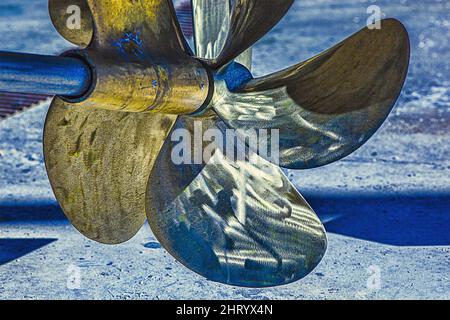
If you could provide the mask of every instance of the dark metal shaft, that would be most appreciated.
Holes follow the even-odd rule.
[[[20,93],[31,93],[74,97],[83,95],[88,89],[91,83],[91,72],[89,67],[82,60],[70,57],[51,56],[6,52],[0,52],[0,91],[4,91]]]

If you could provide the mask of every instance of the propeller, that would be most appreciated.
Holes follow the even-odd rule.
[[[224,137],[223,141],[215,141],[216,148],[210,157],[199,165],[189,163],[174,165],[171,155],[175,147],[171,141],[165,143],[152,170],[147,191],[147,215],[152,231],[167,251],[188,268],[211,280],[238,286],[261,287],[286,284],[302,278],[314,269],[324,255],[326,248],[326,236],[323,226],[317,216],[278,167],[252,153],[242,162],[231,160],[223,155],[219,146],[228,146],[232,143]],[[223,24],[227,15],[218,4],[227,4],[227,1],[210,1],[193,0],[196,21],[207,21],[205,28],[195,28],[197,56],[202,52],[206,56],[213,58],[220,53],[227,29]],[[213,111],[204,116],[193,118],[180,118],[173,130],[187,128],[193,137],[195,123],[201,123],[202,132],[213,129],[223,132],[227,127]],[[205,150],[205,142],[200,141],[200,150]],[[249,51],[244,59],[249,60]]]
[[[53,24],[60,34],[62,36],[68,41],[80,47],[87,47],[91,41],[93,36],[94,24],[88,4],[86,0],[49,0],[49,13]],[[69,28],[67,25],[68,21],[72,17],[74,19],[80,18],[78,27],[76,24],[77,20],[71,21],[75,24]]]
[[[230,2],[226,1],[225,6],[231,5],[231,14],[229,18],[229,25],[224,27],[227,28],[226,38],[221,51],[218,56],[205,60],[208,65],[214,69],[218,69],[234,59],[254,44],[277,24],[287,12],[295,0],[235,0]],[[199,3],[206,1],[193,1]],[[210,7],[210,4],[205,5]],[[218,1],[219,3],[224,1]]]
[[[409,63],[410,51],[408,34],[401,23],[393,19],[381,20],[381,29],[373,29],[365,28],[334,47],[315,57],[277,73],[249,81],[233,91],[223,86],[220,90],[220,96],[213,106],[218,115],[232,128],[245,132],[251,129],[279,129],[280,166],[292,169],[308,169],[332,163],[352,153],[365,143],[384,122],[391,111],[400,93],[406,78]]]
[[[242,162],[230,161],[218,150],[200,173],[179,195],[169,193],[181,189],[171,183],[175,179],[157,180],[151,174],[148,192],[148,220],[155,235],[162,245],[179,261],[192,270],[211,280],[236,286],[263,287],[287,284],[299,280],[311,272],[321,260],[326,250],[327,242],[324,227],[315,213],[278,167],[254,154],[250,154],[251,159]],[[154,167],[154,173],[159,168]]]
[[[187,45],[176,22],[175,13],[171,2],[163,0],[146,1],[106,0],[94,0],[82,5],[82,16],[90,15],[93,22],[93,37],[84,51],[69,54],[80,56],[93,66],[95,82],[88,99],[71,99],[55,98],[49,109],[44,130],[44,155],[49,178],[55,194],[65,213],[76,228],[88,238],[104,243],[114,244],[126,241],[133,237],[145,222],[145,193],[150,171],[165,140],[177,120],[177,115],[158,113],[132,113],[123,111],[139,111],[134,108],[146,109],[157,102],[163,108],[168,106],[180,107],[170,102],[167,98],[171,93],[179,97],[186,97],[189,107],[196,104],[191,94],[200,91],[199,105],[206,99],[207,90],[201,90],[197,75],[189,79],[193,71],[180,68],[172,72],[167,65],[192,64],[202,66],[186,53]],[[73,33],[90,34],[88,31],[73,30],[68,34],[67,27],[58,21],[55,26],[67,39],[78,39]],[[51,13],[73,4],[72,0],[62,1],[49,1]],[[66,20],[67,15],[52,14],[54,21],[59,19]],[[176,79],[178,86],[171,83],[178,73],[181,79]],[[114,109],[122,112],[110,112]]]
[[[90,68],[89,80],[82,78],[79,88],[88,88],[76,95],[60,95],[54,99],[47,116],[44,134],[44,149],[46,165],[53,190],[66,215],[81,233],[99,242],[113,244],[127,241],[139,230],[147,217],[152,231],[167,251],[185,266],[210,280],[237,286],[264,287],[287,284],[299,280],[313,270],[324,256],[327,244],[324,227],[313,210],[290,182],[278,165],[296,169],[306,169],[334,162],[356,150],[381,126],[395,103],[405,79],[409,61],[409,42],[407,33],[401,23],[393,19],[383,20],[381,30],[364,29],[316,57],[277,73],[256,79],[251,74],[251,46],[268,32],[288,11],[294,0],[192,0],[195,52],[190,49],[180,29],[171,0],[49,0],[50,12],[55,26],[62,36],[82,48],[64,53],[65,61],[75,66],[82,62]],[[246,132],[260,129],[279,130],[280,162],[264,154],[246,139]],[[76,3],[82,15],[82,30],[67,29],[67,7]],[[244,150],[244,158],[230,158],[230,151]],[[188,148],[179,148],[184,137],[192,140]],[[227,136],[228,129],[234,129],[238,136]],[[54,79],[59,79],[60,73],[54,72]]]

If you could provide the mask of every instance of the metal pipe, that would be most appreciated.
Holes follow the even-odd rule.
[[[80,59],[69,57],[51,56],[6,52],[0,52],[0,91],[5,91],[19,93],[29,93],[75,97],[82,96],[89,88],[91,84],[91,72],[89,66]]]

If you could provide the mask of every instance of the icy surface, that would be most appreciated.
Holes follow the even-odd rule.
[[[285,287],[260,290],[228,287],[210,282],[186,270],[160,247],[147,226],[132,240],[125,244],[113,247],[100,245],[83,238],[63,218],[51,192],[44,168],[42,150],[42,128],[48,104],[44,103],[24,113],[0,123],[0,298],[99,298],[188,299],[197,298],[291,299],[314,298],[326,299],[347,298],[450,298],[450,131],[450,1],[393,0],[389,1],[339,0],[299,0],[282,22],[255,47],[255,74],[261,75],[281,69],[320,52],[363,27],[368,17],[366,10],[370,4],[380,5],[386,17],[400,18],[410,32],[412,49],[411,69],[404,90],[394,111],[382,129],[363,147],[350,157],[327,167],[300,172],[290,171],[288,175],[317,211],[329,232],[329,249],[323,261],[315,271],[302,281]],[[0,4],[1,50],[56,54],[71,46],[53,30],[47,12],[47,0],[3,0]],[[67,289],[68,270],[70,266],[80,267],[82,279],[81,290]],[[380,286],[368,286],[373,270],[380,271]]]

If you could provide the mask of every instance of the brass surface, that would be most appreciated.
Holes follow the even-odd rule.
[[[216,91],[213,104],[216,112],[231,127],[245,130],[252,129],[280,129],[280,164],[284,167],[295,169],[307,169],[332,163],[352,153],[367,141],[383,123],[395,104],[405,80],[408,68],[410,51],[408,34],[401,23],[393,19],[382,20],[382,28],[371,30],[366,28],[345,40],[336,46],[314,58],[272,75],[252,80],[233,93],[228,91],[225,86],[216,84]]]
[[[382,21],[382,30],[363,30],[321,55],[280,72],[258,79],[251,79],[251,46],[280,20],[292,4],[294,0],[193,0],[196,54],[200,60],[195,59],[181,32],[170,0],[86,0],[93,24],[93,37],[86,49],[67,53],[84,59],[92,68],[93,83],[90,91],[78,99],[54,98],[45,123],[44,144],[45,161],[53,190],[64,211],[76,228],[89,238],[104,243],[119,243],[130,239],[139,229],[147,217],[153,232],[165,249],[187,267],[211,280],[228,284],[253,287],[264,287],[291,283],[310,273],[324,256],[327,243],[324,227],[314,212],[277,165],[270,163],[236,141],[247,153],[246,161],[235,161],[224,156],[218,144],[228,145],[229,141],[217,141],[212,146],[202,135],[208,129],[280,129],[281,165],[291,168],[309,168],[333,162],[352,152],[366,141],[383,122],[393,106],[405,79],[409,58],[409,39],[401,23],[391,19]],[[173,153],[179,142],[173,140],[176,130],[185,130],[191,138],[191,162],[178,164],[174,162]],[[70,39],[59,20],[54,24],[62,35]],[[50,1],[50,12],[62,12]],[[195,134],[198,123],[202,126],[200,136]],[[204,159],[205,149],[210,151],[211,158]],[[72,42],[83,45],[80,39]]]
[[[274,27],[282,18],[293,4],[294,0],[236,0],[232,2],[231,13],[229,20],[229,30],[222,51],[218,56],[211,60],[205,60],[213,69],[218,69],[233,60],[249,48]]]
[[[164,143],[150,177],[147,192],[147,215],[152,230],[165,249],[190,269],[211,280],[234,285],[259,287],[285,284],[298,280],[310,272],[322,258],[326,248],[326,236],[322,224],[308,204],[294,188],[279,168],[253,154],[252,162],[234,162],[222,156],[221,150],[208,142],[195,140],[195,121],[197,126],[201,123],[201,137],[209,128],[224,132],[226,126],[211,109],[202,118],[180,117],[172,130],[187,129],[194,140],[190,154],[194,160],[196,149],[214,156],[199,163],[174,164],[172,154],[177,143],[169,139]],[[222,12],[229,0],[216,0],[213,7],[210,1],[194,0],[196,25],[204,27],[196,29],[196,50],[199,57],[215,57],[221,51],[228,24],[221,24],[225,18]],[[247,67],[251,69],[251,51],[247,51],[243,58]],[[231,141],[215,141],[215,145],[228,146]],[[216,92],[212,99],[212,104],[218,96]],[[216,81],[216,88],[222,83]]]
[[[142,51],[149,52],[155,57],[174,58],[180,58],[183,54],[189,54],[190,50],[188,45],[182,34],[175,12],[172,1],[164,0],[87,0],[92,13],[93,20],[95,24],[93,45],[101,48],[110,47],[117,47],[117,42],[121,40],[127,34],[140,35],[142,38]]]
[[[232,5],[231,0],[192,0],[194,23],[194,36],[196,51],[196,56],[206,60],[210,63],[219,56],[223,49],[229,34]],[[245,66],[251,71],[252,59],[252,48],[247,46],[247,44],[243,44],[249,48],[236,57],[235,61]]]
[[[190,114],[198,110],[209,96],[209,75],[200,62],[187,56],[182,57],[175,61],[168,62],[158,58],[153,58],[150,52],[138,57],[131,55],[124,55],[120,52],[109,49],[105,51],[98,51],[93,47],[74,54],[81,56],[90,63],[94,72],[92,89],[86,97],[73,102],[73,107],[80,108],[92,108],[128,112],[156,112],[170,114]]]
[[[55,194],[64,211],[76,228],[88,237],[103,243],[118,243],[128,240],[139,230],[145,219],[145,192],[149,174],[158,154],[159,150],[177,117],[163,113],[190,113],[202,105],[208,94],[208,75],[199,62],[187,55],[186,45],[175,19],[172,3],[167,1],[89,1],[95,24],[95,37],[87,49],[69,53],[81,56],[93,67],[94,84],[87,97],[80,98],[81,102],[70,102],[55,98],[46,120],[44,136],[44,152],[49,178]],[[161,113],[129,113],[125,111],[160,111]],[[116,110],[124,112],[112,112],[108,110]]]
[[[150,172],[161,147],[177,117],[168,115],[143,113],[125,113],[94,109],[76,108],[56,97],[51,106],[45,123],[44,136],[44,150],[46,167],[53,190],[64,212],[76,228],[88,238],[104,243],[119,243],[129,240],[141,227],[145,220],[145,192]]]
[[[86,0],[49,0],[49,11],[52,22],[57,30],[65,39],[74,44],[83,47],[87,47],[91,41],[93,36],[93,25],[92,16]],[[80,14],[80,28],[73,24],[77,18],[78,13]],[[80,11],[77,13],[77,6]]]
[[[174,164],[172,157],[172,151],[178,142],[167,139],[162,147],[152,171],[151,177],[149,180],[148,193],[158,192],[161,197],[153,196],[148,204],[148,215],[152,215],[169,205],[190,185],[201,172],[207,163],[203,157],[199,163],[190,163],[178,165]],[[196,55],[201,58],[217,56],[220,52],[226,38],[228,31],[229,24],[222,22],[228,19],[229,11],[229,0],[193,0],[194,27],[195,47]],[[173,131],[180,129],[186,129],[189,133],[192,139],[190,154],[193,159],[196,146],[202,146],[196,150],[201,152],[207,146],[208,142],[203,141],[203,134],[209,129],[224,129],[225,125],[219,118],[215,112],[210,108],[203,115],[194,117],[180,116],[177,120],[172,129],[171,136]],[[194,133],[196,123],[201,125],[201,129],[200,136]]]
[[[76,53],[90,63],[94,75],[91,89],[85,97],[77,97],[74,107],[85,108],[96,108],[132,112],[142,112],[147,111],[174,114],[191,114],[203,105],[209,94],[209,74],[200,62],[193,58],[178,24],[172,2],[165,0],[97,0],[93,1],[87,0],[94,26],[93,39],[87,48]],[[54,18],[56,28],[65,36],[67,28],[63,19]],[[50,2],[50,12],[57,12],[52,15],[60,18],[63,3],[56,5]]]
[[[178,190],[177,179],[163,180],[161,185],[152,183],[159,181],[151,176],[148,194],[148,220],[156,237],[171,254],[187,267],[211,280],[232,285],[255,287],[263,287],[287,284],[298,280],[313,270],[323,257],[326,249],[326,235],[322,224],[314,212],[290,183],[278,167],[253,154],[252,162],[234,162],[228,160],[218,151],[197,177],[178,197],[169,191]],[[167,197],[175,200],[162,203],[158,202]]]
[[[161,148],[151,173],[148,184],[148,193],[155,195],[149,199],[147,212],[150,217],[161,212],[183,193],[185,189],[189,186],[209,163],[208,159],[203,159],[203,153],[210,143],[201,139],[207,130],[224,128],[226,126],[216,115],[212,114],[202,118],[196,118],[184,116],[180,116],[175,123],[169,136],[173,137],[172,133],[176,130],[187,130],[192,140],[189,152],[192,162],[180,164],[174,164],[172,153],[180,141],[174,141],[170,138],[166,140]],[[213,147],[210,154],[214,155],[216,147]],[[194,125],[200,133],[196,135]],[[200,161],[194,161],[194,158],[200,158]],[[196,155],[195,152],[200,152],[200,155]]]

